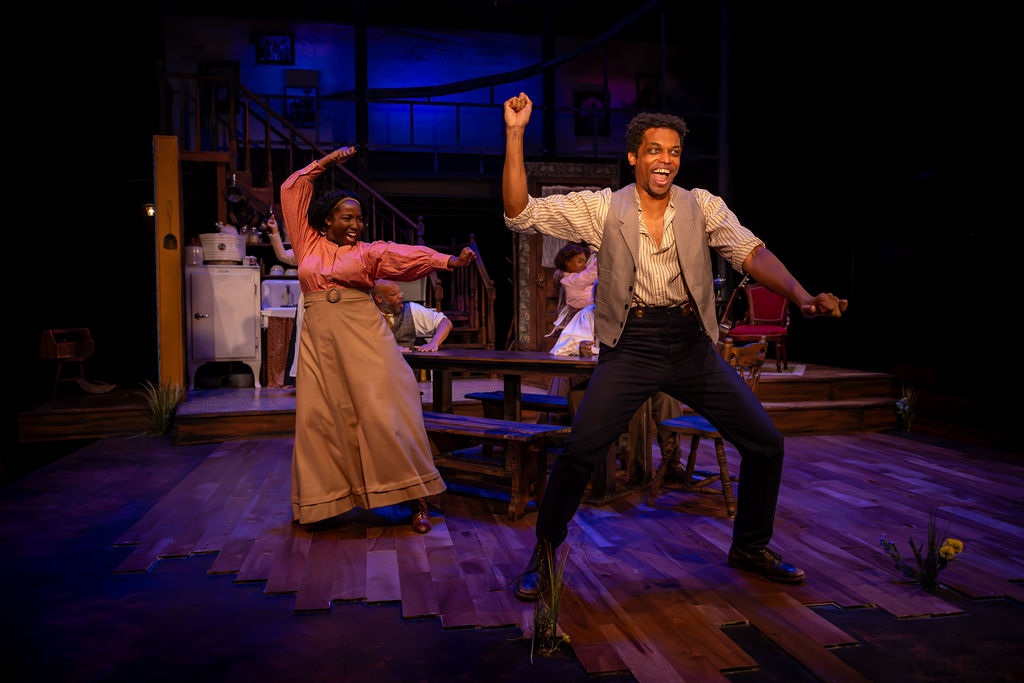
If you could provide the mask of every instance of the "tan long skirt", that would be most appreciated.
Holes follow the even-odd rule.
[[[296,387],[296,427],[292,466],[292,516],[300,523],[312,523],[357,508],[375,508],[440,493],[446,488],[435,466],[423,422],[419,391],[412,369],[405,363],[390,331],[367,290],[337,288],[328,292],[305,293]]]

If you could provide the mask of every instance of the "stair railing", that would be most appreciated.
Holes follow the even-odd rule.
[[[260,185],[269,197],[276,197],[279,182],[301,165],[325,155],[327,151],[276,111],[262,98],[229,77],[168,72],[164,92],[164,132],[178,134],[182,159],[224,163],[229,174],[240,171],[249,176],[253,194],[265,194],[254,186]],[[466,318],[466,326],[456,325],[454,331],[470,339],[464,346],[494,349],[494,311],[495,289],[473,235],[468,245],[478,254],[473,266],[451,273],[448,302],[444,302],[444,289],[436,272],[428,275],[428,299],[438,310],[446,306]],[[423,218],[413,221],[344,165],[335,165],[325,174],[332,187],[350,190],[362,198],[368,240],[387,240],[412,244],[425,244]],[[275,173],[275,168],[283,168],[283,172]]]
[[[227,164],[229,172],[248,171],[254,185],[273,189],[276,196],[279,183],[295,169],[325,155],[327,151],[275,110],[263,99],[230,77],[181,73],[167,73],[163,110],[165,132],[178,134],[182,159],[214,161]],[[363,199],[364,216],[368,240],[381,239],[415,244],[422,240],[423,223],[413,221],[344,165],[335,165],[328,172],[327,179],[331,187],[352,191]]]

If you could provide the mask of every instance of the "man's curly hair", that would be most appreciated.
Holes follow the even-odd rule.
[[[682,118],[672,115],[657,113],[639,113],[631,120],[626,129],[626,135],[627,151],[637,154],[642,143],[646,130],[653,128],[668,128],[676,131],[679,135],[681,145],[688,131],[688,127]]]

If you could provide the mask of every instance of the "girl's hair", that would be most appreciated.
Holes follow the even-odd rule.
[[[574,243],[570,243],[559,250],[554,259],[555,267],[560,270],[565,271],[569,260],[578,254],[582,254],[587,257],[589,256],[589,249],[583,245]]]
[[[325,220],[339,203],[347,199],[349,199],[359,202],[358,197],[352,193],[342,190],[336,190],[315,199],[310,204],[307,211],[307,219],[311,227],[322,232],[326,229]]]

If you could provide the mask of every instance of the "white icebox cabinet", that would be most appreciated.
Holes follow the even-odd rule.
[[[189,384],[194,388],[196,370],[205,363],[217,361],[231,361],[244,362],[252,369],[256,387],[260,387],[261,345],[260,280],[259,268],[251,266],[220,266],[195,266],[186,268],[186,311]]]

